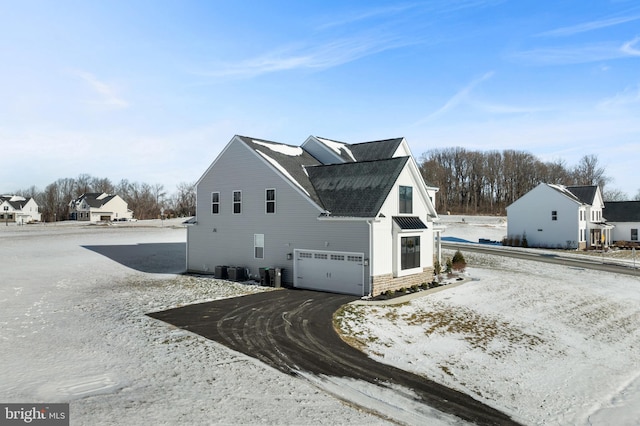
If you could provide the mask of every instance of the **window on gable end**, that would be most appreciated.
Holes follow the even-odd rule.
[[[558,217],[557,211],[552,211],[551,214],[551,220],[553,221],[557,221]]]
[[[220,193],[218,192],[212,192],[211,196],[212,204],[212,214],[219,214],[220,202]]]
[[[402,213],[409,214],[413,213],[412,208],[412,186],[399,186],[399,213],[402,214]]]
[[[265,192],[265,212],[268,214],[272,214],[276,212],[276,190],[274,189],[266,189]]]
[[[242,192],[240,191],[233,191],[233,213],[236,214],[241,214],[242,210]]]

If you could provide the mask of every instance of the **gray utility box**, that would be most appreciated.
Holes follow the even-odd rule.
[[[228,267],[227,269],[228,279],[234,281],[243,281],[246,279],[245,274],[245,268],[243,267]]]
[[[269,286],[278,288],[282,286],[282,274],[283,268],[270,268],[266,267],[264,268],[259,268],[260,276],[260,281],[261,285]]]
[[[228,277],[228,266],[216,266],[215,268],[215,272],[214,276],[219,279],[227,279]]]
[[[271,270],[270,271],[270,282],[271,286],[278,288],[282,287],[282,273],[283,269],[281,268],[275,268]]]

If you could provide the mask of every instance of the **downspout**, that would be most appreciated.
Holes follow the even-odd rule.
[[[368,297],[372,297],[372,284],[373,286],[372,279],[373,279],[372,274],[372,267],[373,239],[374,239],[373,235],[373,225],[374,219],[370,220],[366,220],[369,226],[369,251],[368,258],[369,280],[368,278],[369,286],[369,290]],[[363,289],[363,297],[364,295],[364,287]]]

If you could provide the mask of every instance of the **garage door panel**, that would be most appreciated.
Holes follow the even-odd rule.
[[[363,295],[364,273],[364,258],[363,253],[318,251],[316,250],[295,250],[294,287],[340,293],[358,295]]]

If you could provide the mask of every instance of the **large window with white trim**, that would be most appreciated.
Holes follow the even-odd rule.
[[[631,233],[630,237],[631,241],[638,241],[638,229],[636,228],[630,229]]]
[[[399,186],[399,213],[401,214],[405,213],[406,214],[412,214],[412,186]]]
[[[412,236],[410,237],[401,237],[401,269],[403,270],[416,268],[420,267],[420,236]]]

